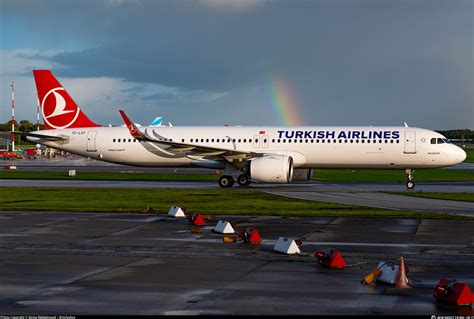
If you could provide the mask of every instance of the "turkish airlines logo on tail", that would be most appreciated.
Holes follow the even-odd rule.
[[[43,117],[45,122],[51,127],[58,129],[66,128],[73,124],[76,120],[80,112],[79,106],[74,109],[67,110],[67,102],[63,95],[65,91],[63,87],[59,87],[51,90],[45,95],[42,101],[41,106]]]

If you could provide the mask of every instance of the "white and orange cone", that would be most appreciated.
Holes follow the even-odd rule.
[[[406,275],[406,271],[404,263],[403,257],[400,257],[400,263],[396,281],[396,288],[409,288],[408,281],[408,279]]]

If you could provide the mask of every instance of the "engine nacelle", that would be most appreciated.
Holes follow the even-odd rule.
[[[293,173],[293,160],[291,156],[283,155],[269,155],[253,159],[250,163],[250,175],[252,179],[258,181],[262,182],[275,183],[289,183],[292,181]]]
[[[303,169],[297,168],[299,169],[294,169],[293,176],[293,181],[308,181],[312,179],[313,171],[313,169]]]

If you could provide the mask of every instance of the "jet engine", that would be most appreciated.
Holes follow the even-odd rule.
[[[275,183],[289,183],[292,181],[293,173],[293,161],[292,157],[285,155],[269,155],[253,159],[250,163],[250,175],[252,179],[258,181],[262,182]]]

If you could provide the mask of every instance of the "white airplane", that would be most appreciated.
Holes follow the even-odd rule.
[[[27,133],[26,139],[53,148],[104,161],[127,165],[155,167],[200,167],[224,170],[226,175],[221,176],[218,183],[222,187],[232,187],[235,175],[239,185],[244,186],[254,181],[270,183],[289,183],[296,178],[309,181],[313,169],[323,168],[380,169],[404,169],[407,177],[406,187],[414,189],[413,169],[447,167],[464,161],[466,154],[462,149],[450,143],[443,135],[427,129],[408,127],[383,127],[373,126],[365,127],[315,126],[293,127],[240,127],[225,126],[185,127],[149,126],[137,127],[121,109],[120,113],[126,125],[121,127],[101,127],[90,120],[76,104],[49,70],[33,70],[46,130]]]

